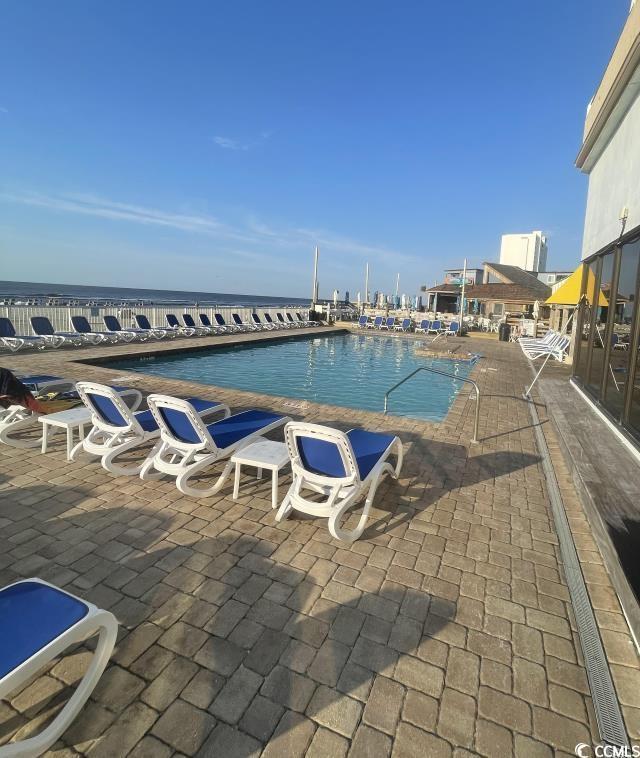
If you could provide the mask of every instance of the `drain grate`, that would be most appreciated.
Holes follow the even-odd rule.
[[[601,739],[614,746],[628,746],[629,744],[617,696],[580,565],[564,506],[535,403],[528,397],[528,403],[533,423],[536,440],[541,457],[563,564],[564,571],[573,608],[595,712]]]

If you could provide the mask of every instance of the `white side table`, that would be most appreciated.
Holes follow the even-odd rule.
[[[67,439],[67,460],[70,460],[70,455],[73,445],[73,439],[74,429],[78,430],[80,440],[84,438],[84,426],[92,423],[92,414],[85,406],[75,408],[50,414],[41,415],[38,420],[43,424],[42,447],[42,454],[46,453],[47,449],[48,438],[53,430],[52,427],[58,427],[66,429]]]
[[[272,508],[276,508],[278,504],[278,483],[279,471],[290,462],[286,443],[262,439],[243,448],[231,457],[231,462],[235,463],[235,475],[233,495],[234,500],[238,498],[241,466],[246,465],[258,468],[257,478],[261,478],[263,468],[272,471]]]

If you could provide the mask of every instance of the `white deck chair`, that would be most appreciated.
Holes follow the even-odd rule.
[[[352,542],[359,538],[364,530],[368,516],[378,486],[386,474],[398,478],[403,460],[403,451],[400,439],[395,436],[355,429],[346,433],[328,427],[300,422],[290,422],[285,428],[285,437],[291,461],[293,481],[276,515],[276,522],[284,519],[294,510],[314,516],[328,518],[328,529],[332,536],[340,540]],[[347,512],[366,496],[366,500],[359,521],[354,529],[346,530],[340,525],[343,518],[348,518]],[[319,502],[307,498],[302,494],[304,490],[326,496],[326,500]],[[392,466],[389,459],[392,455],[396,455],[396,466]]]
[[[213,423],[206,424],[190,401],[152,393],[147,399],[148,405],[161,431],[161,444],[155,449],[153,457],[146,462],[141,473],[141,478],[150,478],[155,471],[176,477],[177,488],[184,494],[197,498],[212,495],[220,490],[231,473],[234,465],[229,460],[214,484],[207,487],[198,488],[190,485],[190,479],[218,461],[229,459],[233,453],[245,447],[259,437],[285,424],[290,418],[258,410],[250,410],[231,415]]]
[[[117,475],[139,475],[148,457],[152,457],[159,444],[155,446],[142,461],[127,465],[119,464],[115,459],[124,453],[159,437],[160,431],[150,410],[138,411],[127,406],[121,394],[112,387],[90,382],[78,382],[76,388],[85,405],[92,411],[93,426],[88,435],[75,446],[71,452],[70,459],[74,460],[81,451],[101,457],[101,464],[108,471]],[[198,413],[205,414],[226,409],[223,404],[198,398],[190,398]]]
[[[12,352],[16,352],[25,347],[32,347],[42,349],[46,347],[47,342],[43,337],[30,335],[18,335],[11,320],[5,317],[0,317],[0,344],[6,347]]]
[[[80,346],[88,344],[97,344],[100,340],[80,334],[76,332],[63,332],[55,331],[48,317],[36,316],[30,318],[31,325],[36,334],[44,339],[48,345],[54,348],[58,348],[64,345]]]
[[[109,660],[116,641],[118,625],[112,614],[42,580],[34,578],[17,582],[0,590],[0,699],[5,699],[71,646],[97,634],[98,640],[90,665],[69,700],[50,724],[40,733],[18,742],[13,742],[0,747],[2,758],[25,758],[41,755],[58,740],[79,713],[97,684]]]
[[[5,409],[0,408],[0,443],[21,448],[32,448],[42,446],[42,426],[39,422],[40,414],[20,405],[12,405]],[[47,375],[16,375],[19,379],[35,397],[47,393],[58,393],[72,391],[75,383],[57,376]],[[39,429],[39,434],[35,436],[29,434],[25,436],[24,433],[31,430]]]

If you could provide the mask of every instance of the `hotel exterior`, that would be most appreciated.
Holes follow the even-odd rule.
[[[578,315],[572,381],[597,408],[633,443],[640,446],[640,310],[637,305],[640,294],[640,3],[634,3],[598,89],[587,109],[583,141],[575,165],[589,177],[582,255],[583,264],[582,291],[583,299]]]

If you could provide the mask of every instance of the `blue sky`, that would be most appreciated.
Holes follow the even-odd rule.
[[[411,293],[441,277],[442,268],[497,258],[501,233],[541,229],[549,234],[549,268],[572,268],[579,260],[587,180],[572,165],[580,143],[586,105],[596,88],[628,12],[628,0],[577,0],[416,2],[321,2],[122,2],[8,0],[3,5],[0,45],[0,279],[301,296],[310,293],[313,246],[321,246],[320,293],[364,290],[364,264],[371,262],[371,289],[391,291],[399,271],[402,290]]]

